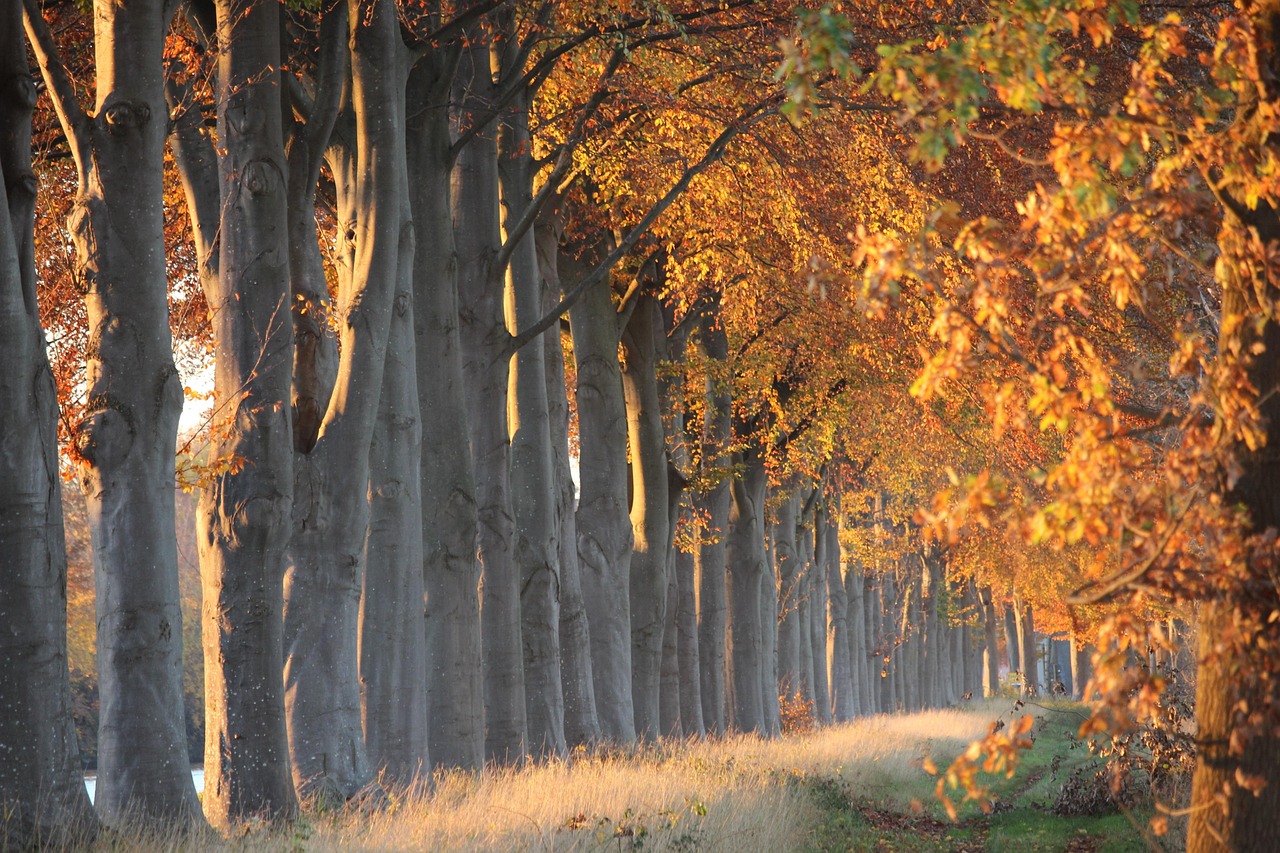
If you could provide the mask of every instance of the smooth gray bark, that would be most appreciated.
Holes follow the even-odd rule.
[[[899,631],[905,640],[901,648],[904,656],[902,669],[904,710],[917,711],[924,707],[923,675],[925,670],[924,641],[924,632],[927,628],[924,607],[922,572],[928,570],[918,565],[920,561],[918,555],[908,555],[900,567],[903,589],[903,607],[899,615],[900,622]]]
[[[706,528],[699,532],[695,554],[698,596],[699,663],[703,717],[708,733],[723,734],[726,730],[727,567],[726,554],[730,506],[729,444],[732,437],[731,402],[728,383],[713,371],[707,377],[705,390],[706,406],[702,428],[702,474],[711,484],[709,489],[695,497],[695,503],[706,520]],[[709,364],[721,370],[728,357],[727,339],[719,317],[718,302],[702,314],[699,340]]]
[[[812,562],[809,570],[811,598],[808,642],[812,651],[814,698],[815,710],[818,723],[829,724],[832,720],[830,685],[828,677],[828,662],[827,629],[829,560],[828,553],[829,540],[826,535],[827,515],[825,505],[818,505],[813,516],[814,522],[812,532]],[[823,500],[819,493],[816,500]]]
[[[701,709],[695,573],[695,559],[688,540],[692,529],[692,496],[688,489],[692,472],[691,443],[697,439],[686,411],[685,392],[685,370],[688,354],[690,318],[676,321],[673,305],[662,305],[663,327],[671,330],[656,341],[665,363],[656,378],[661,408],[667,457],[668,531],[666,552],[669,589],[663,657],[663,682],[660,711],[664,731],[672,731],[669,721],[678,720],[682,737],[703,736],[705,732]]]
[[[36,1],[26,4],[28,34],[75,158],[80,187],[67,225],[75,245],[77,273],[83,283],[90,344],[85,367],[87,409],[73,430],[81,487],[87,499],[95,556],[100,716],[96,812],[106,823],[119,823],[128,816],[168,824],[202,820],[187,757],[182,692],[182,638],[173,491],[176,433],[184,395],[172,355],[164,249],[163,160],[166,130],[162,53],[168,20],[162,0],[94,3],[96,100],[92,113],[84,113],[59,62]]]
[[[859,704],[863,714],[874,714],[885,710],[881,705],[880,687],[883,664],[883,651],[880,645],[880,581],[864,570],[860,581],[863,593],[863,654],[854,656],[853,665],[859,668],[861,683],[859,694]],[[851,592],[850,597],[851,602],[856,594]]]
[[[676,618],[680,716],[684,735],[703,737],[706,733],[701,692],[700,661],[697,603],[697,576],[696,557],[693,551],[676,548],[672,555],[672,570],[677,582]],[[693,495],[685,494],[682,507],[686,529],[692,526]]]
[[[346,4],[337,2],[325,13],[320,26],[315,95],[306,122],[295,117],[287,133],[288,171],[288,222],[294,344],[294,376],[292,390],[294,449],[297,454],[306,454],[313,448],[336,380],[338,357],[336,337],[329,321],[331,306],[323,255],[318,240],[316,217],[316,193],[320,172],[342,104],[343,82],[347,78],[349,29]]]
[[[1023,695],[1037,695],[1040,691],[1040,687],[1033,611],[1029,605],[1024,604],[1020,596],[1015,591],[1014,602],[1015,620],[1018,632],[1019,656],[1023,666]]]
[[[317,443],[333,402],[342,392],[336,372],[314,436],[295,430],[293,531],[286,570],[284,615],[286,706],[295,788],[302,794],[339,802],[356,793],[372,775],[367,765],[358,679],[359,602],[364,581],[358,569],[363,557],[368,514],[367,473],[362,483],[347,482],[354,492],[335,495],[329,485],[329,468],[336,463],[332,439],[323,446]],[[334,256],[339,289],[336,316],[340,317],[355,287],[354,265],[356,159],[349,102],[339,129],[325,156],[334,179],[339,227]],[[350,527],[351,551],[338,571],[329,566],[335,524]],[[344,675],[321,663],[320,650],[351,670]],[[326,710],[335,700],[340,704],[330,727],[324,727]],[[295,376],[299,376],[300,353],[295,329]],[[318,359],[328,347],[318,346],[308,355]],[[313,366],[318,381],[323,367]],[[368,402],[376,414],[377,398]],[[339,363],[338,370],[350,370]]]
[[[998,639],[999,626],[991,587],[985,586],[978,589],[978,594],[981,611],[985,641],[983,653],[983,668],[982,687],[984,696],[989,697],[997,695],[999,691],[999,662]]]
[[[665,340],[659,305],[653,296],[641,293],[622,338],[623,367],[622,382],[626,406],[631,463],[632,498],[630,515],[634,539],[630,571],[630,598],[632,649],[632,696],[637,736],[653,740],[662,732],[659,711],[663,640],[666,614],[670,514],[666,443],[656,376],[660,339]]]
[[[350,272],[340,272],[339,315],[340,360],[335,385],[313,449],[295,459],[295,496],[293,564],[286,574],[284,619],[286,705],[295,785],[301,794],[346,799],[358,793],[372,778],[364,743],[359,683],[358,620],[368,515],[369,451],[376,422],[393,307],[405,241],[412,240],[412,223],[405,219],[404,60],[395,7],[389,0],[348,0],[355,144],[348,191],[339,186],[341,233],[347,236],[341,251]],[[335,167],[335,180],[349,180]]]
[[[1010,666],[1010,672],[1016,672],[1021,673],[1022,666],[1019,648],[1021,643],[1014,609],[1012,604],[1006,604],[1003,609],[1003,626],[1005,637],[1006,651]]]
[[[202,627],[205,667],[205,814],[213,825],[224,828],[255,816],[287,820],[298,811],[289,761],[281,664],[284,559],[290,536],[293,487],[290,394],[293,350],[287,217],[288,189],[281,112],[279,9],[275,3],[220,0],[216,3],[218,56],[217,131],[219,144],[216,237],[213,246],[198,238],[204,260],[217,251],[216,274],[202,276],[211,315],[216,356],[214,406],[219,415],[210,452],[215,459],[240,458],[248,464],[215,472],[201,492],[197,523],[203,594]],[[201,233],[200,212],[206,201],[195,202],[192,219]],[[175,138],[175,150],[180,156],[189,143]]]
[[[765,677],[774,678],[773,664],[764,657],[763,584],[767,581],[772,588],[772,573],[767,570],[767,560],[764,548],[764,523],[763,510],[767,481],[763,460],[755,448],[733,453],[733,461],[742,474],[732,480],[727,549],[729,615],[728,625],[729,641],[728,654],[732,669],[732,726],[740,731],[770,734],[769,721],[766,715],[764,689]]]
[[[545,353],[547,394],[551,423],[560,567],[560,636],[561,678],[565,707],[564,736],[569,747],[597,743],[601,738],[601,729],[595,701],[589,626],[577,549],[576,498],[570,463],[569,444],[570,415],[565,374],[565,357],[561,328],[546,340]],[[538,260],[544,282],[543,301],[544,314],[554,309],[562,295],[559,271],[560,217],[554,209],[548,208],[535,229]]]
[[[1052,639],[1050,642],[1052,666],[1052,671],[1049,675],[1051,692],[1057,692],[1057,686],[1060,682],[1062,695],[1069,696],[1073,694],[1073,681],[1071,661],[1071,645],[1069,639]]]
[[[679,605],[679,588],[673,555],[668,565],[666,606],[663,635],[659,704],[659,729],[662,736],[680,738],[684,737],[681,714],[680,691],[681,681],[677,616]]]
[[[369,517],[359,627],[359,665],[365,742],[371,768],[392,783],[407,785],[430,769],[427,720],[427,670],[424,597],[421,473],[422,439],[415,348],[414,274],[415,234],[408,195],[401,194],[403,224],[396,270],[396,286],[377,415],[369,452]]]
[[[1092,677],[1092,646],[1082,642],[1074,633],[1071,637],[1071,655],[1072,697],[1077,700],[1086,700],[1090,698],[1086,693],[1087,683]]]
[[[931,553],[920,553],[919,557],[920,567],[921,612],[916,615],[923,618],[917,624],[919,641],[917,645],[921,659],[921,693],[919,699],[922,707],[940,707],[944,702],[942,679],[949,676],[950,660],[944,637],[944,626],[940,623],[938,610],[942,589],[941,571],[936,559]]]
[[[37,183],[31,167],[31,115],[38,95],[28,69],[22,31],[22,6],[11,2],[0,11],[0,358],[6,367],[0,375],[0,533],[0,683],[0,811],[0,850],[33,849],[42,845],[61,847],[88,843],[97,826],[85,789],[74,725],[66,659],[66,557],[56,433],[58,401],[37,311],[34,269],[34,214]]]
[[[583,593],[589,622],[595,700],[603,737],[621,744],[635,741],[636,733],[631,681],[632,657],[629,584],[633,537],[627,491],[627,418],[617,354],[620,338],[617,314],[606,283],[588,288],[570,312],[577,377],[576,397],[580,442],[580,496],[576,518]]]
[[[860,714],[857,690],[861,687],[856,666],[857,648],[855,640],[861,638],[861,624],[859,618],[850,629],[850,613],[860,617],[862,608],[862,583],[841,551],[838,533],[839,509],[823,528],[826,582],[828,590],[828,632],[830,685],[832,697],[831,707],[833,719],[836,723],[848,722]],[[847,586],[845,577],[846,572],[850,580]]]
[[[416,239],[414,262],[414,319],[422,445],[421,475],[424,585],[426,594],[425,630],[428,665],[427,709],[430,756],[435,766],[477,770],[484,764],[484,721],[479,589],[481,567],[477,554],[478,525],[473,464],[469,448],[457,297],[457,259],[453,233],[449,101],[455,57],[435,50],[419,60],[410,73],[407,88],[407,161],[412,180],[409,189]]]
[[[808,542],[808,527],[802,524],[797,530],[798,596],[798,640],[800,651],[800,673],[798,693],[809,707],[816,707],[816,692],[815,663],[810,635],[815,600],[814,591],[812,554]]]
[[[537,756],[560,756],[566,752],[560,646],[560,568],[554,461],[545,354],[547,339],[558,331],[551,329],[521,346],[510,361],[508,396],[509,466],[514,532],[513,550],[519,585],[528,749]],[[501,126],[498,143],[498,165],[506,240],[512,240],[510,231],[531,209],[536,167],[528,124],[529,95],[518,95]],[[532,230],[520,237],[511,252],[507,278],[506,311],[507,328],[513,335],[537,322],[543,314],[543,289]]]
[[[468,422],[475,475],[483,585],[481,616],[487,759],[503,763],[520,761],[526,753],[526,703],[520,608],[520,576],[514,551],[515,534],[509,465],[508,394],[510,333],[505,321],[503,275],[494,267],[501,244],[497,139],[491,127],[478,133],[458,154],[453,173],[453,193],[455,240],[459,260],[458,295]],[[495,95],[489,43],[475,36],[465,52],[456,87],[466,92],[460,121],[466,122],[488,109]]]
[[[873,602],[873,609],[876,613],[877,627],[877,638],[876,647],[879,651],[881,673],[879,697],[879,710],[883,713],[895,713],[898,709],[898,672],[899,648],[893,615],[897,607],[896,584],[892,574],[881,575],[877,585],[878,591],[877,601]]]
[[[779,504],[773,529],[773,551],[778,594],[777,651],[778,691],[789,699],[801,693],[801,660],[800,600],[803,590],[800,564],[795,543],[799,498],[791,493]]]
[[[781,733],[781,718],[780,695],[777,686],[777,622],[779,606],[776,583],[769,573],[761,578],[761,610],[760,621],[762,633],[761,653],[762,659],[762,670],[759,688],[762,693],[762,699],[768,735],[775,736]],[[765,567],[771,564],[772,557],[767,540],[765,546]],[[763,519],[759,529],[765,530]]]

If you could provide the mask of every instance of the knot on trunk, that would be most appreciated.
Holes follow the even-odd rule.
[[[108,132],[115,136],[120,136],[131,130],[139,128],[146,124],[151,116],[151,108],[146,102],[119,100],[104,107],[102,113]]]
[[[259,196],[276,191],[283,191],[284,179],[277,164],[272,160],[265,158],[259,158],[248,163],[244,170],[244,185],[253,196]]]
[[[95,467],[100,467],[123,459],[128,455],[136,435],[136,430],[129,412],[118,404],[99,402],[96,410],[91,411],[77,424],[75,432],[75,448],[79,456]]]
[[[38,100],[38,91],[34,80],[28,75],[19,74],[10,78],[5,88],[7,95],[15,105],[24,110],[29,111],[33,110]]]

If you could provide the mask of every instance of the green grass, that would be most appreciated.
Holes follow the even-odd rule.
[[[905,853],[932,853],[936,851],[981,851],[1019,853],[1030,851],[1067,851],[1075,853],[1133,853],[1155,849],[1144,829],[1151,810],[1097,817],[1057,817],[1048,811],[1072,771],[1097,760],[1072,738],[1084,716],[1078,705],[1051,702],[1025,709],[1039,717],[1032,730],[1035,740],[1033,747],[1022,753],[1015,776],[984,779],[998,802],[992,814],[984,814],[975,802],[965,803],[959,809],[957,821],[951,821],[934,795],[936,778],[925,773],[894,777],[891,791],[866,778],[855,784],[841,779],[811,778],[812,799],[820,817],[812,837],[811,851],[889,851]],[[955,756],[955,751],[933,751],[927,743],[922,750],[943,770]],[[1007,723],[1022,712],[1001,714]]]

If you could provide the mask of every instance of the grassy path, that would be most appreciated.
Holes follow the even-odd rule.
[[[742,735],[704,741],[670,742],[629,750],[608,749],[574,754],[569,760],[487,770],[480,774],[443,773],[418,790],[396,791],[335,811],[309,811],[291,827],[245,826],[227,838],[208,831],[180,834],[103,833],[94,850],[319,853],[358,851],[418,851],[585,853],[772,853],[858,851],[948,853],[1064,851],[1071,853],[1129,853],[1148,849],[1139,826],[1147,817],[1058,818],[1045,811],[1072,770],[1091,760],[1086,749],[1072,749],[1069,734],[1078,726],[1080,709],[1067,705],[1030,708],[1040,718],[1033,730],[1036,740],[1013,780],[999,779],[991,786],[1000,801],[990,816],[968,803],[953,824],[933,796],[934,779],[920,768],[926,756],[942,768],[999,718],[1010,724],[1016,711],[1005,701],[908,715],[879,716],[771,740]]]
[[[900,786],[888,797],[859,790],[857,786],[834,779],[814,779],[810,793],[819,813],[811,850],[823,853],[850,851],[891,851],[895,853],[978,853],[1023,853],[1028,850],[1049,853],[1136,853],[1153,849],[1142,828],[1150,813],[1117,814],[1100,817],[1058,817],[1048,811],[1064,782],[1075,769],[1094,763],[1088,751],[1074,742],[1072,736],[1080,722],[1079,709],[1063,704],[1027,708],[1037,715],[1034,746],[1024,754],[1014,779],[1000,778],[990,785],[998,800],[990,816],[971,803],[961,808],[958,822],[951,822],[933,797],[934,778],[924,775],[902,778]],[[931,757],[943,769],[955,752],[939,752]]]

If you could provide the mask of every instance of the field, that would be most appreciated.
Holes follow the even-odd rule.
[[[920,768],[926,755],[942,768],[999,717],[1011,722],[1016,713],[1007,700],[954,710],[877,717],[768,741],[742,736],[707,742],[669,743],[631,753],[577,754],[568,761],[471,774],[439,774],[428,790],[390,793],[338,812],[310,812],[290,829],[247,828],[229,841],[205,832],[183,838],[102,837],[99,849],[206,849],[308,851],[384,850],[389,851],[721,851],[777,853],[784,851],[1129,851],[1177,848],[1176,837],[1158,846],[1143,833],[1148,813],[1089,818],[1059,818],[1045,810],[1072,770],[1092,760],[1086,749],[1071,746],[1081,710],[1071,704],[1034,706],[1036,743],[1024,756],[1016,776],[992,784],[999,801],[989,817],[970,802],[952,823],[933,796],[934,779]]]

